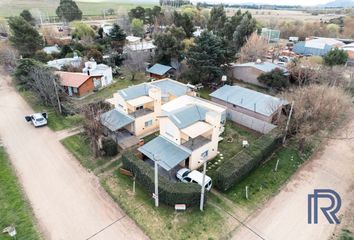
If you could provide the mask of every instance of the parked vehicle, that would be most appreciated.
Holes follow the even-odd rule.
[[[194,170],[193,171],[187,168],[183,168],[179,170],[176,175],[177,179],[181,181],[181,182],[190,183],[196,183],[202,186],[203,176],[203,175],[201,172]],[[209,176],[205,175],[205,189],[209,192],[212,186],[212,180]]]
[[[287,56],[279,56],[278,59],[280,62],[284,62],[285,63],[290,62],[290,58]]]
[[[26,121],[28,122],[32,122],[32,123],[35,127],[39,127],[47,125],[47,120],[48,116],[47,113],[35,113],[29,116],[25,116]]]

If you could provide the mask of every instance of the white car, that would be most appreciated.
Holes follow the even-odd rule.
[[[181,181],[181,182],[190,183],[196,183],[202,186],[203,176],[203,175],[201,172],[194,170],[193,171],[187,168],[183,168],[179,170],[176,175],[177,179]],[[212,186],[212,180],[209,176],[205,175],[205,185],[204,185],[207,191],[211,191],[210,190]]]
[[[26,116],[25,118],[27,122],[32,122],[32,123],[35,127],[39,127],[47,125],[47,120],[48,116],[47,113],[35,113],[29,116]]]

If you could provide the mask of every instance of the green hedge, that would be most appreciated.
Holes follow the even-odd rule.
[[[165,176],[159,175],[159,200],[163,203],[172,206],[176,204],[185,204],[188,206],[199,206],[200,202],[200,194],[201,188],[199,185],[191,183],[173,182],[166,178]],[[154,169],[146,163],[135,156],[132,152],[128,152],[122,156],[123,167],[128,170],[132,172],[136,177],[136,179],[151,195],[154,191]]]
[[[215,172],[213,182],[215,187],[222,191],[226,191],[236,184],[242,180],[256,167],[260,164],[273,153],[278,144],[280,139],[280,135],[279,130],[275,129],[256,140],[249,148],[245,149],[233,157],[225,161]]]

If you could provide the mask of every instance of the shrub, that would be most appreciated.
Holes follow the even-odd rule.
[[[114,156],[118,154],[117,144],[114,140],[110,138],[105,138],[107,139],[103,139],[102,144],[102,148],[104,152],[105,156]]]
[[[215,171],[214,182],[215,187],[222,191],[226,191],[233,186],[242,180],[256,167],[269,156],[270,156],[277,146],[280,138],[279,130],[275,129],[269,133],[256,140],[249,148],[245,149],[233,157],[227,160]]]
[[[173,182],[161,175],[159,175],[158,183],[159,191],[159,201],[168,205],[173,206],[176,204],[185,204],[188,206],[198,206],[200,202],[200,194],[201,188],[199,185],[191,183]],[[122,160],[124,168],[132,172],[136,178],[137,181],[150,193],[154,193],[154,169],[143,161],[136,157],[133,153],[129,152],[129,153],[123,155]],[[205,199],[206,202],[206,196]]]

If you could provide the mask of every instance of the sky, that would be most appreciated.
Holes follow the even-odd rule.
[[[324,4],[329,2],[332,0],[206,0],[207,2],[220,3],[236,3],[234,4],[243,3],[257,3],[268,4],[287,5],[297,5],[308,6],[312,6],[320,4]]]

